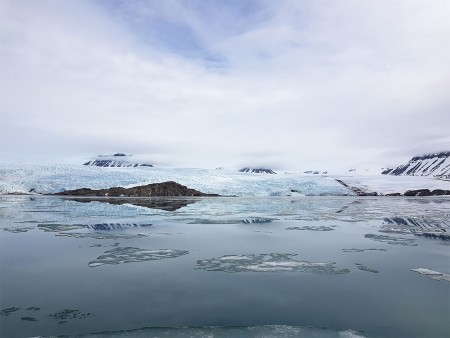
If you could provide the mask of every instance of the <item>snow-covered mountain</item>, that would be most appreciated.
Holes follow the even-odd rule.
[[[255,173],[276,174],[273,170],[265,168],[252,168],[246,167],[239,170],[240,172]]]
[[[95,159],[83,164],[88,166],[111,167],[139,167],[144,166],[149,167],[153,167],[153,165],[148,163],[142,163],[133,160],[131,155],[127,155],[122,153],[116,153],[113,155],[100,155]]]
[[[436,176],[444,178],[450,178],[450,151],[446,151],[448,152],[443,152],[418,156],[413,157],[408,163],[401,165],[394,169],[386,168],[388,169],[383,170],[382,174],[387,175],[402,176],[406,175],[411,176]]]

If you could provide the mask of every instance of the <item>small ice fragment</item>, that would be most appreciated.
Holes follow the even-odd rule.
[[[436,271],[430,269],[422,268],[418,268],[416,269],[412,269],[410,270],[426,276],[427,277],[436,280],[450,281],[450,274],[447,274]]]

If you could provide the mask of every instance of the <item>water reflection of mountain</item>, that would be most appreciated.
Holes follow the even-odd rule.
[[[425,218],[421,219],[405,217],[392,217],[390,218],[384,218],[384,223],[379,231],[387,233],[408,234],[413,234],[419,236],[444,240],[450,240],[450,221],[436,220]]]
[[[269,223],[273,222],[273,219],[265,218],[251,218],[247,219],[241,220],[241,223],[248,224],[262,224]]]
[[[100,224],[95,224],[89,225],[89,229],[90,228],[97,231],[107,231],[122,230],[131,228],[148,227],[152,225],[153,224],[147,224],[127,223],[98,223]]]
[[[68,198],[69,200],[82,203],[99,202],[111,204],[116,205],[120,205],[129,204],[142,207],[167,211],[174,211],[191,204],[195,203],[197,200],[192,199],[176,198],[101,198]]]

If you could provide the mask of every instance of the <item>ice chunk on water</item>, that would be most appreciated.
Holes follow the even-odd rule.
[[[158,260],[178,257],[190,253],[186,250],[158,249],[151,250],[132,247],[117,247],[107,251],[96,259],[92,261],[87,264],[91,267],[96,267],[108,264],[115,265],[124,263],[141,262],[149,261],[154,260]]]
[[[63,324],[67,323],[68,320],[78,319],[79,320],[83,320],[89,318],[91,315],[91,313],[82,313],[81,311],[72,309],[63,309],[58,311],[47,316],[49,319],[53,320],[58,321],[59,324]]]
[[[9,307],[11,308],[6,308],[2,310],[1,309],[0,316],[5,316],[5,317],[10,315],[10,314],[15,312],[21,309],[17,307]]]
[[[364,249],[353,248],[349,249],[342,249],[342,252],[354,252],[359,253],[367,251],[388,251],[385,249],[372,248]]]
[[[361,263],[355,263],[355,264],[359,270],[360,270],[373,273],[377,273],[380,271],[373,269],[372,269]]]
[[[411,271],[413,271],[435,280],[437,280],[450,281],[450,274],[447,274],[435,271],[430,269],[422,268],[419,268],[415,269],[411,269]]]
[[[24,233],[34,229],[36,227],[32,226],[23,226],[21,227],[11,227],[3,228],[3,230],[12,233]]]
[[[268,254],[229,255],[227,255],[221,257],[202,260],[198,260],[195,269],[200,269],[208,271],[221,271],[230,273],[243,272],[280,272],[287,271],[291,272],[295,271],[304,272],[330,274],[344,274],[350,272],[346,269],[335,267],[335,262],[318,262],[298,261],[292,258],[298,254],[291,254],[272,253]]]

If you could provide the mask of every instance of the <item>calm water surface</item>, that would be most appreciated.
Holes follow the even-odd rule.
[[[388,198],[287,198],[121,199],[75,199],[37,196],[0,196],[0,337],[13,337],[63,335],[154,337],[292,337],[450,337],[450,199]],[[411,269],[436,270],[434,275],[419,273]]]

